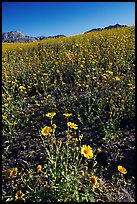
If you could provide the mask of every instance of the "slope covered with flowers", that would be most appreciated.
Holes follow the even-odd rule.
[[[135,104],[135,26],[100,31],[69,37],[63,37],[56,39],[51,39],[30,43],[3,43],[2,48],[2,147],[3,177],[2,192],[4,201],[11,200],[20,200],[37,202],[44,201],[54,202],[64,201],[105,201],[107,202],[118,201],[123,198],[129,201],[134,200],[134,136]],[[132,197],[127,197],[128,193]]]

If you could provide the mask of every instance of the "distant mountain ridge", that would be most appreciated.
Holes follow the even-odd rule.
[[[35,38],[28,36],[27,37],[24,33],[16,31],[12,31],[10,32],[3,32],[2,35],[2,42],[31,42],[36,41]]]
[[[127,27],[127,25],[126,25],[114,24],[116,25],[111,25],[107,27],[101,28],[95,28],[88,31],[83,34],[85,34],[90,32],[99,31],[110,29],[118,28],[123,27]]]
[[[49,37],[42,36],[36,37],[26,36],[24,33],[16,31],[12,31],[8,32],[3,32],[2,35],[2,42],[33,42],[39,40],[47,39],[48,38],[52,38],[65,37],[65,35],[47,36]]]
[[[45,37],[45,36],[34,37],[30,36],[26,36],[24,33],[16,31],[12,31],[8,32],[2,32],[2,42],[32,42],[45,39],[52,38],[67,37],[64,35],[58,35]],[[103,28],[95,28],[88,31],[83,34],[85,34],[91,32],[97,31],[101,31],[106,29],[110,29],[122,27],[127,27],[127,25],[114,24],[116,25],[111,25],[107,27]]]

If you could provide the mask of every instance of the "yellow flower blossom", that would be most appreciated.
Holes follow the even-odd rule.
[[[76,130],[77,128],[78,130],[78,125],[74,123],[70,122],[67,122],[67,125],[71,128]]]
[[[98,153],[102,152],[102,148],[100,146],[97,150]]]
[[[37,106],[42,106],[38,103],[34,104]]]
[[[103,75],[103,78],[106,79],[107,79],[106,75]]]
[[[5,102],[4,107],[8,107],[8,105],[10,104],[6,103]]]
[[[59,142],[59,147],[61,147],[62,143],[61,139]]]
[[[115,77],[116,81],[120,81],[120,78],[117,76]]]
[[[65,85],[66,83],[62,81],[62,85]]]
[[[51,94],[47,95],[47,98],[50,98],[51,96]]]
[[[72,137],[68,132],[67,136],[70,140]]]
[[[47,136],[51,133],[49,132],[52,132],[52,130],[50,126],[44,126],[46,127],[42,128],[41,133],[42,135]]]
[[[125,100],[122,99],[121,102],[124,103],[125,103]]]
[[[14,126],[18,124],[15,120],[13,124]]]
[[[15,196],[15,199],[18,200],[18,199],[23,200],[23,197],[24,195],[20,189],[19,192],[18,190]]]
[[[93,186],[97,185],[97,180],[96,176],[92,175],[90,176],[89,174],[89,179]]]
[[[27,89],[23,86],[19,86],[19,90],[22,90],[20,91]]]
[[[84,171],[80,171],[80,177],[83,177],[85,175]]]
[[[37,167],[37,171],[40,172],[42,171],[42,165],[38,165]]]
[[[5,120],[7,119],[7,116],[2,116],[2,119]]]
[[[60,72],[61,71],[57,69],[56,71],[59,75]]]
[[[46,116],[50,118],[52,118],[57,114],[54,112],[50,112],[52,113],[47,113]]]
[[[13,98],[9,97],[8,96],[7,101],[12,101],[12,99]]]
[[[68,117],[72,116],[72,114],[66,113],[63,114],[63,115],[68,118]]]
[[[88,145],[87,147],[87,145],[83,145],[81,148],[81,154],[83,154],[85,158],[86,157],[88,159],[92,159],[93,157],[93,152],[92,148]]]
[[[52,123],[52,128],[55,129],[56,129],[57,125],[54,123],[53,125]]]
[[[88,170],[88,166],[84,166],[82,167],[86,170]]]
[[[106,69],[106,73],[108,73],[112,75],[113,75],[113,71],[107,70]]]
[[[8,178],[12,177],[18,173],[18,168],[13,168],[9,170],[7,170],[6,175],[7,179]]]
[[[72,141],[77,142],[78,142],[78,139],[76,138],[72,138]]]
[[[119,171],[123,174],[127,174],[127,170],[123,167],[120,165],[118,165],[118,171]]]
[[[11,169],[12,173],[12,176],[16,175],[18,172],[18,168],[13,168]]]

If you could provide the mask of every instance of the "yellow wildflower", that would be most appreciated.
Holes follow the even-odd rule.
[[[116,81],[120,81],[120,78],[117,76],[115,77]]]
[[[73,138],[71,139],[75,142],[78,142],[78,139],[77,138]]]
[[[125,168],[120,165],[118,167],[118,171],[119,171],[124,174],[127,174],[127,170]]]
[[[103,75],[103,78],[107,79],[106,75]]]
[[[97,68],[92,68],[93,71],[97,70],[95,69]]]
[[[57,125],[56,124],[52,124],[52,128],[55,129],[56,129]]]
[[[74,130],[78,129],[78,125],[74,123],[68,122],[67,121],[67,125],[71,128],[76,129]]]
[[[108,73],[112,75],[113,75],[113,72],[109,70],[106,70],[106,73]]]
[[[113,113],[111,112],[109,112],[109,113],[111,117]]]
[[[92,175],[93,176],[89,176],[89,180],[90,180],[93,186],[95,186],[97,183],[97,178],[96,177]]]
[[[117,96],[120,98],[122,98],[122,96],[120,95]]]
[[[2,119],[5,120],[7,119],[7,116],[2,116]]]
[[[10,97],[8,97],[7,100],[10,101],[13,99]]]
[[[61,139],[59,142],[59,147],[61,147],[62,143]]]
[[[17,174],[18,170],[18,168],[12,168],[11,170],[7,170],[6,175],[7,179],[8,178],[12,177]]]
[[[42,166],[40,165],[37,166],[37,171],[40,172],[42,171]]]
[[[84,171],[80,171],[80,177],[83,177],[85,175]]]
[[[50,112],[52,113],[47,113],[46,116],[50,118],[52,118],[57,114],[54,112]]]
[[[67,136],[70,140],[72,137],[68,132]]]
[[[19,86],[19,90],[22,90],[20,91],[27,89],[23,86]]]
[[[98,153],[102,152],[102,148],[100,146],[97,150]]]
[[[83,166],[84,169],[88,170],[88,166]]]
[[[60,72],[61,71],[57,69],[56,71],[59,75]]]
[[[65,85],[66,83],[62,81],[62,85]]]
[[[46,100],[41,100],[42,105],[45,101]]]
[[[122,99],[121,102],[124,103],[125,103],[125,100]]]
[[[81,154],[83,154],[85,158],[86,157],[88,159],[92,159],[93,157],[93,152],[92,148],[88,145],[87,147],[87,145],[83,145],[81,148]]]
[[[47,98],[50,98],[51,96],[51,94],[49,94],[48,93]]]
[[[11,169],[12,173],[12,176],[16,175],[18,171],[18,168],[13,168]]]
[[[15,196],[15,199],[18,200],[18,199],[22,200],[24,195],[20,189],[19,192],[18,190]]]
[[[66,113],[62,114],[66,117],[68,117],[72,116],[72,114]]]
[[[42,127],[41,134],[45,136],[49,135],[49,134],[52,130],[50,126],[45,126],[43,129]]]
[[[38,103],[34,104],[37,106],[42,106]]]
[[[9,107],[7,106],[10,104],[6,103],[4,105],[5,107]]]

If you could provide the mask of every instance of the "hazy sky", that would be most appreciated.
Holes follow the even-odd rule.
[[[51,36],[61,34],[68,36],[72,35],[81,34],[91,29],[101,27],[99,28],[105,27],[111,25],[117,24],[135,25],[135,2],[2,2],[2,32],[17,31],[21,31],[27,35],[34,36],[40,36],[42,35],[47,36]]]

